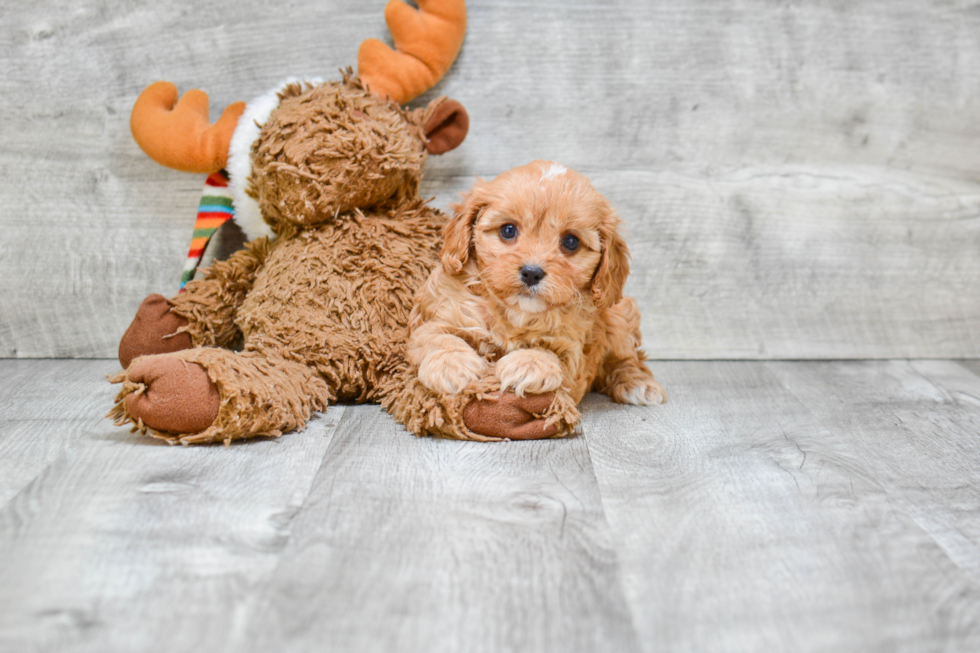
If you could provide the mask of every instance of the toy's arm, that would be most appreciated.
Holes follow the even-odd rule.
[[[141,356],[175,352],[198,346],[234,347],[242,336],[235,322],[238,308],[251,288],[257,271],[262,266],[270,247],[267,239],[263,238],[246,245],[246,249],[236,253],[226,261],[216,263],[207,270],[203,279],[189,282],[181,294],[168,300],[158,294],[148,296],[141,304],[133,321],[121,339],[119,347],[119,359],[123,368],[129,368],[132,361]]]
[[[256,273],[263,265],[271,246],[266,237],[247,243],[244,249],[231,256],[228,260],[215,263],[205,271],[202,279],[189,282],[182,293],[168,300],[172,312],[189,322],[181,331],[189,334],[195,346],[209,346],[232,347],[241,339],[241,333],[236,324],[237,310],[252,287]]]

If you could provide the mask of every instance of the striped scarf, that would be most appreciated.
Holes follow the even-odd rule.
[[[190,247],[180,280],[179,293],[183,292],[188,281],[193,279],[208,242],[220,226],[234,217],[234,211],[231,194],[228,188],[228,175],[225,169],[211,174],[207,179],[199,205]]]

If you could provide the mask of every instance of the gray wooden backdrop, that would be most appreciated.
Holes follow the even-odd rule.
[[[653,358],[980,357],[980,288],[980,6],[973,0],[787,1],[783,0],[557,1],[470,1],[468,41],[449,76],[423,99],[445,93],[463,102],[473,117],[470,136],[462,149],[430,162],[424,189],[444,207],[478,175],[489,176],[536,158],[552,158],[589,175],[625,216],[635,261],[628,289],[643,307],[645,342]],[[161,169],[140,152],[129,135],[128,114],[140,89],[159,78],[210,92],[214,118],[225,104],[259,95],[287,75],[328,75],[353,62],[362,38],[386,36],[382,0],[267,3],[257,0],[3,1],[0,17],[0,357],[110,357],[141,298],[151,292],[173,293],[185,255],[202,178]]]

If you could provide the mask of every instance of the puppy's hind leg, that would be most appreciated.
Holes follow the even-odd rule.
[[[643,362],[636,358],[631,360],[621,360],[612,368],[606,377],[604,386],[600,389],[615,401],[621,403],[637,405],[654,405],[666,403],[666,393]]]
[[[641,339],[639,310],[634,299],[624,298],[609,310],[609,334],[611,346],[595,383],[595,388],[609,396],[616,402],[637,405],[650,405],[661,404],[666,401],[666,394],[643,361],[645,357],[640,347]]]

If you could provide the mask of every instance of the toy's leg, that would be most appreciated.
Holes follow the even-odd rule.
[[[219,412],[220,400],[217,388],[201,365],[188,362],[176,356],[164,355],[153,355],[140,358],[127,370],[120,397],[125,397],[123,406],[127,415],[139,426],[162,432],[187,434],[203,432],[213,424]]]
[[[169,303],[161,294],[151,294],[144,299],[139,308],[133,321],[121,339],[118,352],[119,360],[124,368],[128,368],[133,359],[139,356],[168,353],[189,349],[193,346],[190,334],[179,330],[188,325],[188,320],[172,311]]]
[[[124,384],[108,417],[114,417],[120,425],[128,422],[156,437],[185,444],[224,442],[257,436],[274,436],[303,427],[313,411],[325,409],[332,395],[325,381],[311,369],[303,364],[250,351],[241,353],[215,348],[197,348],[179,352],[138,358],[129,369],[110,380]]]
[[[579,414],[571,397],[563,390],[552,393],[519,397],[512,392],[499,393],[500,383],[496,377],[490,376],[470,385],[456,395],[437,395],[421,384],[414,373],[407,372],[391,386],[394,391],[386,395],[383,406],[409,430],[417,435],[433,435],[464,440],[493,441],[505,439],[538,439],[564,436],[572,432],[579,418]]]
[[[463,411],[463,422],[469,430],[484,436],[515,440],[543,439],[563,436],[572,431],[577,420],[577,413],[560,415],[563,402],[566,406],[573,406],[565,397],[557,398],[555,393],[519,396],[512,392],[498,392],[477,399],[473,398]],[[549,415],[559,415],[558,419],[550,419]]]

